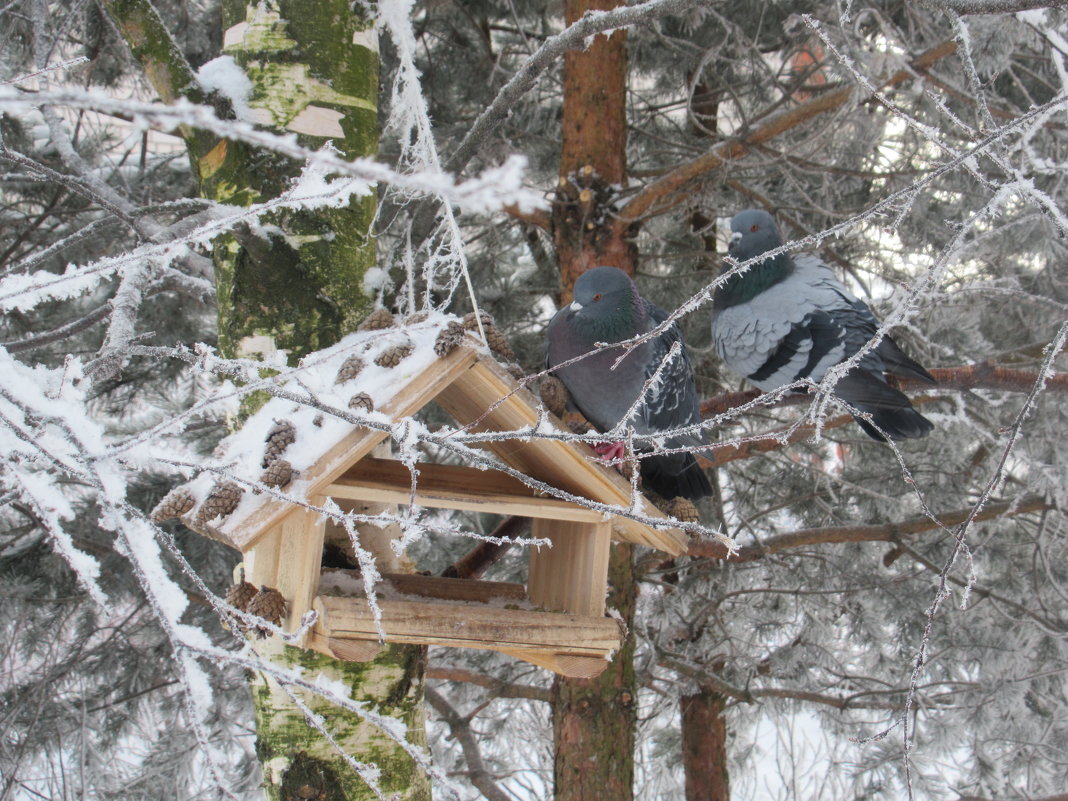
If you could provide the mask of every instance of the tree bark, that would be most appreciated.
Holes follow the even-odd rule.
[[[308,352],[328,346],[353,330],[373,305],[363,286],[363,275],[377,260],[371,229],[377,203],[373,193],[337,208],[279,212],[259,221],[284,233],[266,238],[249,230],[218,238],[214,244],[220,352],[227,357],[260,357],[283,350],[291,364]],[[254,85],[250,104],[256,124],[297,135],[301,143],[315,148],[327,143],[348,157],[374,156],[378,145],[377,101],[379,56],[373,27],[344,0],[325,0],[312,4],[281,0],[245,4],[242,0],[223,0],[224,52],[238,62]],[[381,768],[380,788],[400,801],[430,801],[430,781],[409,754],[375,725],[326,705],[311,694],[283,688],[265,674],[256,674],[252,685],[257,727],[257,747],[268,799],[327,798],[343,801],[377,798],[344,757]],[[390,645],[371,663],[345,663],[315,653],[271,643],[272,659],[344,682],[351,694],[378,714],[402,722],[413,744],[425,745],[423,698],[425,648]],[[235,142],[183,131],[202,196],[230,204],[247,205],[280,196],[300,173],[300,163]],[[106,7],[162,99],[169,103],[182,96],[203,103],[204,94],[151,4],[142,0],[105,0]],[[338,747],[326,740],[306,719],[291,693],[322,718]],[[227,114],[229,104],[218,98],[217,109]]]
[[[723,715],[727,698],[709,688],[700,688],[697,693],[680,697],[683,763],[685,778],[685,801],[730,801],[729,780],[727,761],[727,725]]]
[[[602,674],[592,679],[567,679],[558,676],[554,682],[552,696],[554,739],[554,777],[556,801],[626,801],[633,797],[634,753],[637,687],[633,662],[635,643],[633,624],[637,587],[633,561],[633,545],[615,544],[612,551],[609,572],[610,591],[607,604],[618,611],[627,625],[628,633],[623,645]]]
[[[559,181],[552,212],[553,236],[560,268],[562,302],[570,302],[574,282],[585,270],[602,265],[616,266],[633,276],[636,265],[636,250],[632,241],[637,228],[613,226],[617,188],[626,181],[626,31],[618,30],[608,36],[599,35],[586,50],[567,52],[564,61],[564,97]],[[565,20],[570,26],[587,12],[608,10],[621,4],[616,0],[569,0],[565,5]]]

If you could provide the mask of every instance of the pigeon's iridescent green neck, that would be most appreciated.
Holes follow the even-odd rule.
[[[787,277],[794,270],[794,263],[788,254],[782,252],[776,256],[769,258],[758,264],[752,266],[744,272],[733,275],[721,286],[717,289],[713,306],[717,309],[727,308],[749,301]],[[733,265],[725,264],[722,272],[732,269]]]
[[[642,330],[644,321],[644,310],[640,299],[635,292],[618,290],[604,296],[599,303],[599,308],[587,308],[572,318],[574,328],[591,341],[607,342],[618,342],[632,337]]]

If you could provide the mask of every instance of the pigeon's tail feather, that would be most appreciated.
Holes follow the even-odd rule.
[[[934,427],[932,423],[913,408],[908,409],[878,412],[871,413],[871,422],[857,417],[855,419],[865,433],[874,439],[885,442],[888,436],[892,441],[899,441],[904,439],[919,438],[926,436]]]
[[[883,360],[885,372],[904,378],[912,378],[934,384],[937,383],[936,379],[920,364],[906,355],[889,336],[885,336],[881,341],[877,350],[879,357]]]
[[[858,425],[873,439],[884,441],[888,438],[895,441],[924,437],[934,429],[933,424],[913,408],[907,396],[887,384],[878,377],[863,370],[854,370],[839,381],[834,393],[857,410],[867,413],[871,418],[870,422],[857,416]]]
[[[691,453],[647,457],[641,460],[641,476],[644,488],[651,489],[664,498],[669,500],[679,495],[693,501],[708,496],[713,492],[709,480]]]

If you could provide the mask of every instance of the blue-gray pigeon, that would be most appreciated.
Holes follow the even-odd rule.
[[[639,435],[653,435],[700,423],[699,404],[690,363],[679,328],[673,324],[656,336],[632,348],[628,354],[623,348],[595,348],[596,342],[617,343],[650,331],[666,320],[668,314],[640,296],[632,279],[615,267],[600,266],[583,273],[575,283],[573,303],[559,310],[550,322],[546,332],[546,365],[568,388],[570,405],[578,409],[599,432],[610,431],[623,419],[638,399],[646,383],[664,363],[674,342],[681,346],[676,356],[665,364],[659,380],[652,385],[628,422]],[[680,496],[694,500],[711,494],[711,486],[690,451],[640,457],[642,484],[668,499]],[[705,444],[701,432],[667,434],[663,446],[669,449],[698,448]],[[609,447],[598,451],[620,456],[619,446]],[[584,357],[571,364],[564,364],[577,357]]]
[[[869,307],[855,297],[838,281],[830,267],[815,255],[779,253],[733,275],[715,292],[711,332],[719,355],[729,367],[766,392],[805,378],[820,382],[829,369],[856,354],[877,334],[878,324]],[[906,395],[887,384],[886,374],[936,383],[925,368],[904,354],[889,336],[883,336],[836,385],[833,393],[857,411],[870,415],[870,421],[857,415],[856,421],[869,436],[880,441],[923,437],[933,429],[933,424],[914,409]],[[745,210],[732,218],[728,253],[738,262],[744,262],[783,245],[773,217],[763,210]],[[734,266],[724,262],[723,272]]]

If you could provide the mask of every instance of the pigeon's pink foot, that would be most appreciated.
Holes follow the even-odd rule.
[[[625,455],[625,447],[622,441],[604,442],[598,443],[593,446],[594,451],[606,462],[610,462],[622,459]]]

